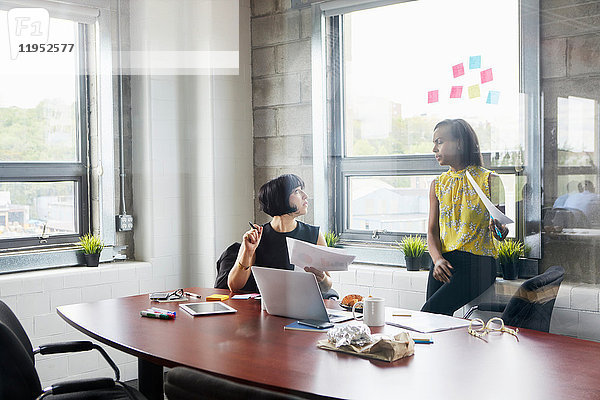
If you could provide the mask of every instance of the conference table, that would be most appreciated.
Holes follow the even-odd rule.
[[[485,340],[472,336],[463,328],[432,334],[434,344],[415,344],[414,355],[389,363],[316,348],[316,342],[327,337],[325,333],[284,330],[284,326],[295,320],[271,315],[261,309],[260,301],[252,299],[242,300],[228,299],[226,303],[236,309],[236,313],[194,317],[179,309],[177,302],[162,303],[150,302],[148,294],[58,307],[56,312],[71,326],[102,343],[138,357],[139,389],[150,399],[163,399],[163,367],[186,366],[238,382],[309,398],[379,399],[600,399],[600,343],[525,329],[519,330],[518,339],[507,333],[486,335]],[[177,319],[165,320],[140,317],[140,311],[153,306],[177,311]],[[215,293],[230,294],[227,290],[190,288],[185,290],[206,296]],[[387,325],[379,328],[371,328],[373,333],[395,334],[401,329]],[[338,306],[336,301],[326,300],[328,307]]]

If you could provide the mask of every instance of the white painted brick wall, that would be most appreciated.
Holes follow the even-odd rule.
[[[380,266],[363,264],[355,264],[350,266],[348,272],[331,272],[334,287],[342,297],[348,294],[355,293],[365,296],[370,295],[384,298],[387,306],[399,307],[414,310],[419,310],[425,302],[428,271],[408,272],[405,268]],[[549,332],[589,340],[600,341],[600,285],[562,283],[555,304]],[[521,281],[504,281],[500,279],[495,285],[500,285],[499,291],[512,293]],[[468,307],[456,311],[455,316],[462,316]]]
[[[152,276],[155,274],[162,277],[160,287],[165,288],[165,277],[180,280],[179,276],[165,276],[163,271],[153,271],[163,267],[146,262],[119,262],[117,263],[104,263],[96,268],[79,267],[8,274],[0,276],[0,297],[16,314],[28,335],[34,347],[45,344],[76,340],[91,340],[90,338],[77,331],[61,319],[56,312],[56,307],[64,305],[101,300],[148,292],[142,289],[141,281],[150,281],[156,285]],[[45,356],[36,355],[36,368],[44,387],[61,380],[108,376],[113,377],[113,372],[96,351],[77,354]],[[136,358],[116,350],[103,346],[119,366],[123,380],[137,379],[137,362]]]

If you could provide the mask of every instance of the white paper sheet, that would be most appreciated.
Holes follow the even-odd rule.
[[[470,321],[445,315],[387,307],[386,308],[386,324],[403,328],[423,333],[430,333],[443,331],[465,327],[469,325]],[[402,316],[392,316],[397,313],[400,314],[410,314],[410,317]]]
[[[355,256],[345,254],[344,249],[334,249],[323,246],[315,245],[302,241],[291,238],[286,238],[290,262],[298,268],[302,268],[305,266],[310,266],[323,271],[348,271],[348,265],[355,259]]]
[[[509,218],[496,207],[492,203],[483,192],[479,186],[468,171],[466,171],[466,175],[469,181],[484,204],[486,208],[492,217],[504,225],[514,223],[514,221]]]

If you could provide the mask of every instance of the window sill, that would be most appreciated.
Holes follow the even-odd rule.
[[[25,252],[5,253],[0,255],[0,274],[2,274],[62,267],[69,267],[85,265],[82,251],[77,245],[69,248],[61,248],[29,251]],[[102,251],[100,261],[102,262],[113,261],[113,247],[108,246]]]
[[[399,267],[405,267],[406,265],[404,254],[396,247],[392,245],[385,245],[379,244],[369,245],[365,244],[361,245],[352,244],[352,245],[346,243],[336,247],[343,248],[348,254],[356,256],[354,263]],[[424,254],[428,257],[428,253]]]

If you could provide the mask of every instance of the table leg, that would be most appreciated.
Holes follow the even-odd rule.
[[[143,394],[150,400],[164,400],[163,377],[163,367],[146,360],[138,358],[138,383],[139,391]]]

